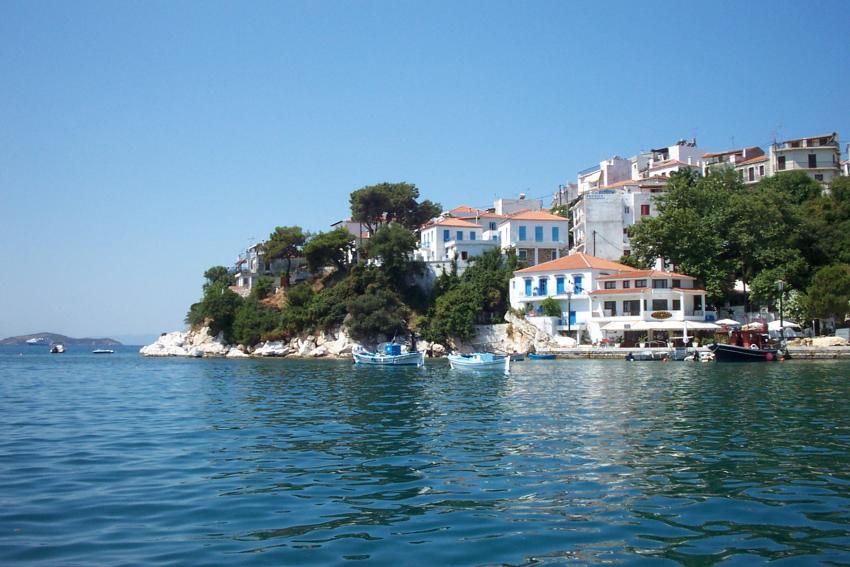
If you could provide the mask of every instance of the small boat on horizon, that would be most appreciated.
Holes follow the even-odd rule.
[[[30,346],[35,346],[44,345],[48,343],[47,339],[44,337],[32,337],[34,338],[27,339],[24,343]]]
[[[51,346],[50,353],[63,353],[65,352],[65,348],[63,344],[58,343]]]
[[[115,350],[109,349],[96,349],[91,352],[94,354],[113,354]]]
[[[393,342],[388,343],[381,343],[376,352],[370,351],[360,347],[353,350],[352,354],[356,364],[363,365],[386,366],[413,366],[422,367],[425,363],[425,352],[403,352],[400,344]]]
[[[451,369],[458,369],[482,371],[501,371],[505,374],[510,374],[510,368],[511,356],[507,355],[498,355],[491,353],[474,353],[470,354],[451,354],[447,356]]]

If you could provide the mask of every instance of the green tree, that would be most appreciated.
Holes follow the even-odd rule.
[[[406,334],[406,324],[411,312],[403,304],[395,293],[390,290],[375,287],[370,289],[365,293],[354,298],[348,303],[348,315],[345,321],[351,336],[358,340],[369,340],[380,334],[390,337],[401,334]]]
[[[289,335],[295,335],[314,327],[314,323],[310,315],[310,305],[314,297],[314,293],[311,287],[305,283],[301,283],[291,287],[287,290],[286,301],[281,313],[279,329]]]
[[[232,338],[236,343],[250,346],[259,343],[263,335],[270,332],[277,326],[280,313],[275,309],[261,303],[256,296],[252,295],[242,302],[236,311],[233,323]]]
[[[394,222],[380,227],[368,241],[365,247],[366,254],[371,258],[380,258],[382,271],[393,276],[392,279],[396,281],[402,281],[409,272],[410,256],[417,246],[416,236],[409,230],[400,224]]]
[[[375,234],[380,227],[391,222],[396,222],[411,230],[416,230],[428,220],[438,215],[441,211],[441,206],[428,200],[417,202],[419,191],[415,184],[403,183],[384,183],[364,187],[353,192],[350,196],[351,211],[353,220],[364,224],[371,235]]]
[[[259,277],[253,285],[251,291],[251,297],[261,300],[269,296],[274,291],[274,283],[272,278],[268,277]]]
[[[223,266],[214,266],[204,271],[204,278],[207,280],[206,285],[210,285],[219,282],[224,282],[228,285],[232,285],[233,281],[233,276],[227,268]]]
[[[479,291],[471,284],[467,282],[459,285],[437,298],[433,314],[428,320],[423,335],[426,339],[438,342],[444,342],[453,337],[463,339],[473,337],[476,318],[481,311],[482,298]]]
[[[807,290],[807,303],[810,314],[813,318],[830,319],[843,321],[848,311],[848,302],[850,302],[850,265],[844,264],[835,264],[821,268],[815,273]]]
[[[283,227],[276,227],[263,246],[267,260],[272,261],[278,259],[285,259],[286,265],[283,282],[284,287],[289,287],[291,270],[292,259],[301,256],[303,247],[307,239],[307,235],[300,226],[287,226]]]
[[[242,302],[242,298],[231,290],[226,281],[218,281],[207,286],[204,292],[200,313],[205,321],[209,323],[210,331],[213,336],[223,333],[225,341],[229,342],[232,338],[232,328],[236,313]]]
[[[304,256],[310,273],[317,274],[323,267],[333,265],[339,270],[343,270],[347,266],[348,258],[354,247],[354,236],[346,229],[341,226],[332,231],[319,233],[311,238],[306,244],[303,249]]]
[[[542,301],[540,305],[543,315],[549,317],[561,317],[562,313],[560,302],[551,297],[548,297]]]

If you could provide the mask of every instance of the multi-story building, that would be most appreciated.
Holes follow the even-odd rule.
[[[483,228],[478,224],[461,219],[448,217],[437,220],[423,226],[420,230],[420,245],[417,256],[425,262],[449,263],[455,260],[460,268],[464,268],[469,259],[479,255],[489,249],[498,246],[498,243],[483,238]]]
[[[668,176],[672,173],[681,169],[686,168],[702,170],[702,157],[704,153],[697,145],[696,140],[687,141],[683,139],[670,146],[643,152],[630,159],[631,173],[631,179],[635,180],[658,176]]]
[[[286,259],[275,259],[270,261],[266,259],[263,243],[258,243],[251,246],[243,253],[239,255],[234,269],[230,270],[234,273],[235,285],[231,288],[240,295],[247,296],[259,278],[264,277],[272,278],[274,290],[286,285],[285,274],[287,263]],[[289,264],[291,283],[306,280],[309,276],[305,267],[305,260],[299,257],[291,259]]]
[[[658,177],[633,181],[623,181],[601,189],[583,194],[571,207],[573,245],[570,253],[584,253],[610,260],[616,260],[631,253],[629,234],[629,228],[643,218],[657,215],[656,197],[664,190],[666,179]]]
[[[533,314],[540,314],[542,301],[550,297],[559,302],[562,314],[555,322],[554,331],[562,335],[568,333],[578,341],[586,331],[589,339],[595,341],[602,338],[603,327],[615,327],[620,334],[627,332],[642,333],[655,329],[669,329],[688,321],[706,321],[705,290],[697,287],[695,277],[659,269],[641,270],[585,254],[579,253],[517,271],[511,280],[509,292],[512,307]]]
[[[581,171],[577,175],[577,185],[576,183],[577,196],[612,184],[618,182],[631,179],[631,164],[629,160],[616,156],[610,159],[602,161],[597,165],[591,167]]]
[[[503,250],[510,248],[516,249],[518,258],[529,265],[533,265],[559,258],[566,251],[568,244],[569,221],[565,218],[546,211],[522,211],[505,217],[497,226],[497,239]]]
[[[494,208],[492,212],[498,215],[509,215],[523,211],[539,211],[543,209],[542,200],[538,199],[528,199],[524,193],[521,193],[517,199],[505,198],[497,199],[494,203]]]
[[[744,184],[756,183],[771,175],[770,164],[770,158],[766,155],[760,155],[738,162],[734,166]]]
[[[839,137],[837,133],[818,136],[789,140],[771,145],[770,150],[769,171],[768,176],[786,171],[804,171],[811,177],[817,181],[826,184],[841,173],[840,164],[840,150]]]
[[[719,169],[729,167],[736,168],[744,162],[765,156],[764,152],[760,147],[752,146],[753,147],[742,148],[720,152],[710,153],[703,154],[703,167],[702,172],[704,176]]]

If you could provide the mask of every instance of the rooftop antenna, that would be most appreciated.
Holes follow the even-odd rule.
[[[772,142],[774,146],[778,143],[777,141],[783,127],[782,123],[779,123],[771,132]]]

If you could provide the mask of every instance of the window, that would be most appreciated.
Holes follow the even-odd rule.
[[[652,288],[655,289],[666,289],[668,286],[668,281],[665,279],[653,279],[652,282]]]
[[[637,279],[639,280],[635,280],[635,287],[638,288],[643,288],[647,287],[647,280],[645,279]]]
[[[821,174],[815,174],[815,180],[819,181],[823,181],[823,175]]]
[[[444,230],[443,231],[443,241],[445,242],[450,240],[450,230],[446,229]]]
[[[535,236],[535,241],[538,242],[542,242],[543,240],[543,227],[541,226],[535,226],[534,232]]]
[[[648,216],[650,213],[650,205],[648,204],[642,204],[640,208],[640,212],[641,216]]]
[[[518,252],[518,259],[522,261],[527,261],[527,250],[525,249],[520,249]]]
[[[548,292],[547,288],[548,278],[544,277],[540,277],[542,278],[538,278],[538,294],[542,296],[546,296]]]
[[[764,167],[765,166],[761,165],[759,167],[759,175],[760,177],[764,177],[765,173],[764,172]]]
[[[627,249],[623,251],[623,255],[627,257],[630,256],[630,250]]]
[[[672,300],[672,310],[677,311],[681,310],[681,300],[677,299],[673,299],[675,300]]]
[[[628,300],[623,302],[623,315],[628,316],[636,316],[640,315],[640,300]]]
[[[817,155],[815,154],[808,154],[808,167],[811,168],[816,168],[817,166]]]
[[[532,294],[532,280],[530,279],[525,279],[525,296],[531,296]]]
[[[777,159],[777,169],[780,170],[785,170],[785,156],[779,156]]]
[[[560,295],[565,293],[565,278],[562,276],[560,276],[556,278],[556,294]]]
[[[694,296],[694,309],[697,310],[702,310],[702,296]]]
[[[474,231],[470,231],[470,239],[471,241],[475,241],[476,239],[476,234]]]
[[[628,215],[629,213],[630,215],[630,208],[627,206],[625,206],[624,209],[624,214]]]
[[[456,231],[456,240],[458,241],[462,241],[463,239],[463,231]]]
[[[559,231],[559,227],[552,227],[551,231],[552,239],[553,242],[559,242],[560,240]]]
[[[748,173],[747,173],[749,182],[750,181],[754,181],[755,177],[755,171],[754,167],[749,167],[748,169]]]
[[[574,276],[574,281],[573,285],[574,293],[579,294],[583,294],[583,276]]]
[[[680,288],[682,287],[681,280],[679,279],[673,279],[672,282],[672,287],[676,288]]]
[[[492,234],[492,241],[498,241],[499,238],[498,235],[494,234],[493,236]]]
[[[461,259],[463,260],[467,260],[468,258],[468,252],[466,251],[461,251]]]
[[[489,226],[489,230],[496,230],[496,224],[494,221],[490,221],[488,225]]]
[[[519,226],[518,231],[519,239],[520,241],[524,241],[527,239],[527,235],[526,228],[525,226]]]
[[[668,307],[668,303],[667,299],[652,299],[652,311],[666,311]]]
[[[614,281],[608,281],[604,282],[604,289],[616,289],[616,282]]]
[[[617,312],[616,307],[616,301],[605,301],[603,304],[603,308],[606,312],[606,316],[616,316]]]
[[[622,283],[623,290],[624,289],[629,289],[631,286],[631,281],[629,280],[624,280]]]

